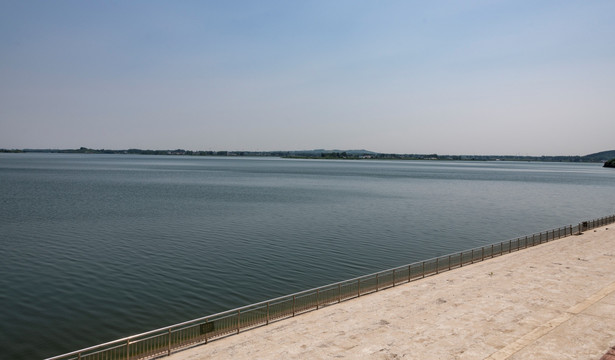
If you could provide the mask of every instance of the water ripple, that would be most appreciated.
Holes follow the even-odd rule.
[[[42,358],[259,301],[444,254],[608,214],[613,211],[615,172],[601,172],[596,165],[578,164],[402,162],[346,162],[116,156],[53,156],[41,154],[21,157],[0,155],[0,234],[1,273],[0,354],[11,359]]]

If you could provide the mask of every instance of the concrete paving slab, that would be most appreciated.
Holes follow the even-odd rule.
[[[574,316],[568,321],[508,358],[509,360],[540,359],[547,359],[594,360],[599,359],[609,348],[615,339],[615,324],[610,324],[599,317],[585,315],[582,314],[578,316]]]
[[[541,359],[600,359],[615,343],[615,322],[610,320],[615,312],[615,229],[601,229],[562,239],[375,293],[235,335],[171,355],[170,360],[231,359]]]

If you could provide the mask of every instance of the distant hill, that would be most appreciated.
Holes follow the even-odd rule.
[[[604,151],[587,155],[583,156],[582,157],[582,161],[595,162],[605,162],[608,160],[615,158],[615,150],[611,150],[609,151]]]
[[[372,151],[362,149],[360,150],[345,150],[335,149],[331,150],[321,149],[315,149],[313,150],[303,150],[289,151],[292,153],[313,154],[315,154],[319,155],[325,153],[338,153],[345,152],[348,154],[354,154],[352,155],[358,154],[362,155],[367,154],[375,155],[377,153]]]
[[[324,157],[333,155],[337,155],[337,157],[355,157],[370,156],[377,155],[377,153],[371,151],[360,149],[362,150],[343,150],[335,149],[331,150],[321,149],[315,149],[313,150],[304,150],[288,151],[286,152],[287,156],[292,157],[308,157],[313,158]]]

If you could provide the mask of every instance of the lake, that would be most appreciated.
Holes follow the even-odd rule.
[[[268,158],[50,154],[0,154],[0,302],[0,354],[7,359],[28,359],[48,357],[263,300],[405,264],[615,213],[615,172],[598,164],[555,163],[340,160],[308,160]]]

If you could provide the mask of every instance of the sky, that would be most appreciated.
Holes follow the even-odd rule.
[[[359,0],[287,1],[264,0],[254,1],[66,1],[0,0],[0,149],[40,148],[159,149],[270,151],[320,149],[365,149],[377,152],[415,154],[583,155],[615,148],[615,1],[519,1],[472,0],[460,1],[363,1]]]

